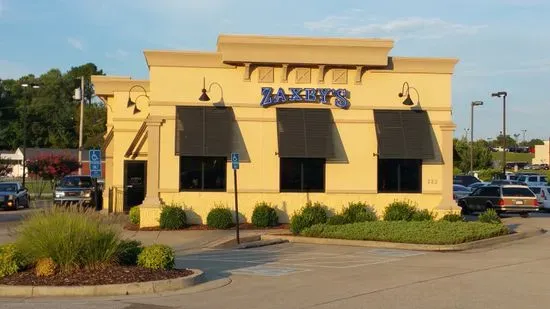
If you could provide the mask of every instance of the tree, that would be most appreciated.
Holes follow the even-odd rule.
[[[0,177],[5,177],[12,173],[12,165],[10,161],[8,160],[0,159]]]
[[[35,159],[27,161],[27,167],[30,174],[38,177],[45,180],[49,180],[53,181],[61,179],[65,176],[77,171],[80,166],[77,160],[69,157],[58,155],[42,155]]]
[[[484,141],[477,141],[473,143],[473,170],[480,170],[487,169],[492,167],[492,157],[490,149],[486,145]],[[470,169],[470,143],[465,139],[454,139],[454,148],[458,158],[454,157],[454,167],[458,168],[463,172],[468,172]]]
[[[526,146],[530,147],[534,147],[536,145],[544,145],[544,141],[540,139],[531,139],[527,144]]]
[[[97,100],[92,99],[94,95],[93,87],[90,81],[92,75],[101,75],[105,74],[92,63],[88,63],[80,66],[72,67],[68,72],[64,73],[57,69],[52,69],[38,77],[31,75],[23,76],[17,80],[9,79],[0,81],[0,149],[14,149],[23,145],[23,127],[27,127],[27,146],[32,147],[61,148],[76,148],[78,144],[79,125],[80,115],[79,103],[73,99],[74,89],[80,87],[80,77],[84,75],[85,83],[84,131],[83,137],[84,147],[100,147],[106,130],[106,115],[105,106]],[[40,89],[24,88],[20,85],[24,83],[36,83],[40,85]]]

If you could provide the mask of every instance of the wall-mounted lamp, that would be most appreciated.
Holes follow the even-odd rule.
[[[411,89],[415,91],[417,95],[418,100],[417,100],[416,104],[420,104],[420,97],[418,92],[416,88],[412,87],[409,86],[408,82],[404,82],[402,86],[402,91],[397,95],[401,98],[405,96],[406,96],[405,100],[401,103],[407,106],[411,106],[415,105],[410,96],[410,91]]]
[[[150,99],[145,88],[143,86],[139,85],[134,85],[129,89],[128,94],[127,108],[134,107],[133,115],[134,113],[134,115],[140,112],[142,111],[137,107],[137,102],[140,97],[145,97],[149,102],[150,100]],[[139,95],[133,100],[132,101],[131,94],[131,93],[134,88],[139,88],[145,93]]]
[[[205,82],[205,78],[203,76],[203,84],[202,93],[200,97],[199,96],[199,101],[204,101],[202,102],[210,101],[210,98],[207,93],[211,92],[211,89],[213,85],[215,85],[219,87],[221,92],[221,97],[220,102],[223,102],[223,89],[219,83],[215,82],[211,82],[208,87],[208,91],[206,88]]]

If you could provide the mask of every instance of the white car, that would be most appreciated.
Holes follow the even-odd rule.
[[[546,176],[544,175],[539,175],[532,174],[528,175],[523,175],[519,176],[517,180],[520,182],[524,183],[531,187],[531,186],[535,187],[540,186],[546,186],[548,185],[548,181]]]
[[[547,186],[530,186],[529,189],[534,192],[537,198],[538,204],[539,202],[539,207],[541,210],[550,211],[550,188]]]

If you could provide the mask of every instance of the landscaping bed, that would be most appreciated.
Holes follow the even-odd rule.
[[[124,266],[114,265],[105,268],[93,270],[91,269],[74,271],[69,273],[58,273],[48,277],[38,277],[32,269],[20,272],[1,278],[0,279],[0,284],[7,285],[49,286],[83,286],[96,285],[117,284],[152,281],[171,279],[189,276],[194,273],[186,269],[155,270],[136,266]]]
[[[353,240],[362,240],[417,244],[450,245],[463,243],[510,234],[510,232],[505,225],[488,223],[474,222],[423,221],[375,221],[373,222],[364,222],[339,225],[318,224],[303,230],[299,235],[307,237],[327,238]]]
[[[253,224],[249,223],[244,223],[239,225],[239,230],[288,230],[290,225],[288,224],[280,224],[276,226],[264,227],[258,227]],[[168,229],[162,229],[159,227],[147,227],[141,228],[136,224],[129,223],[124,226],[124,229],[132,231],[159,231],[170,230]],[[174,229],[179,231],[192,230],[218,230],[217,228],[211,227],[207,225],[201,224],[196,225],[189,225],[185,227],[178,229]],[[229,229],[235,229],[235,226]]]

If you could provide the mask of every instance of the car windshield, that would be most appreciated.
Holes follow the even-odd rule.
[[[541,188],[539,187],[530,187],[530,190],[534,192],[536,194],[540,194],[541,190]]]
[[[0,182],[0,191],[5,192],[15,192],[17,189],[17,185],[15,184],[1,184]]]
[[[90,187],[92,186],[91,179],[87,177],[66,177],[61,181],[60,186],[63,187]]]
[[[510,197],[534,197],[534,195],[532,191],[528,188],[520,187],[503,187],[502,190],[503,196]]]

